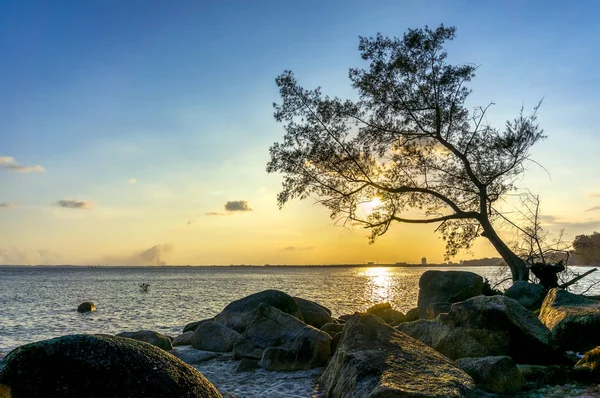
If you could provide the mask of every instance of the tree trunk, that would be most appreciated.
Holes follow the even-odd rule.
[[[515,254],[502,240],[498,235],[487,218],[481,221],[481,225],[484,231],[481,235],[488,239],[492,244],[511,270],[512,278],[514,282],[521,280],[528,281],[529,277],[529,270],[525,261]]]

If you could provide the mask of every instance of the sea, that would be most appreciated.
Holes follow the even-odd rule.
[[[454,267],[450,268],[375,266],[191,266],[137,267],[31,266],[0,266],[0,357],[20,345],[69,334],[90,333],[116,334],[124,331],[153,330],[172,336],[178,335],[187,323],[215,316],[230,302],[256,292],[268,289],[277,289],[292,295],[315,301],[331,309],[334,316],[362,311],[377,303],[389,301],[396,309],[405,312],[417,305],[418,279],[427,269],[464,270],[475,272],[492,281],[502,278],[502,270],[497,267]],[[584,279],[574,290],[581,292],[589,288],[586,294],[600,295],[600,284],[593,286],[600,278],[600,271]],[[81,314],[76,311],[78,304],[89,300],[97,306],[96,312]],[[571,267],[572,271],[583,274],[590,267]],[[149,284],[147,291],[141,289],[139,284]]]

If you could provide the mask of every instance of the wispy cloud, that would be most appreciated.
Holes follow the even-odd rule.
[[[60,260],[61,256],[57,252],[48,249],[28,250],[22,250],[17,247],[12,247],[4,248],[0,247],[0,264],[13,265],[38,265],[57,264]]]
[[[212,212],[206,212],[205,215],[208,216],[222,216],[231,215],[226,213]]]
[[[600,206],[594,206],[590,208],[586,210],[585,211],[587,212],[600,210]]]
[[[587,195],[588,197],[593,198],[600,198],[600,193],[591,193]]]
[[[54,204],[60,207],[72,209],[88,209],[92,207],[92,205],[90,202],[83,200],[79,200],[63,199],[65,200],[60,200]]]
[[[166,257],[173,251],[173,244],[158,244],[129,256],[108,256],[101,260],[101,262],[110,265],[152,265],[161,266],[168,265]]]
[[[131,178],[126,181],[130,184],[135,184],[137,182],[135,178]]]
[[[38,165],[32,166],[28,166],[19,164],[13,157],[7,156],[0,156],[0,169],[5,169],[9,171],[25,173],[36,172],[43,172],[46,170],[42,166]]]
[[[186,224],[189,226],[190,225],[191,225],[197,221],[195,220],[188,220]]]
[[[293,246],[289,246],[284,248],[281,250],[288,251],[303,251],[311,250],[315,249],[311,246],[299,247]]]
[[[248,202],[243,200],[240,200],[236,201],[229,201],[225,203],[224,207],[226,211],[231,212],[241,212],[252,211],[252,210],[249,206]]]
[[[15,203],[0,203],[0,208],[13,208],[17,206],[17,204]]]

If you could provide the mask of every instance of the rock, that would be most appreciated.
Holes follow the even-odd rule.
[[[294,297],[294,299],[305,323],[312,326],[316,328],[321,328],[324,324],[332,322],[331,311],[327,308],[315,302],[303,299],[298,297]]]
[[[177,336],[173,339],[172,344],[175,348],[175,346],[188,345],[192,345],[191,340],[194,333],[193,331],[188,331],[178,336]]]
[[[337,349],[320,379],[320,385],[324,388],[326,397],[351,397],[355,398],[370,397],[460,397],[475,393],[475,386],[471,377],[457,367],[452,361],[418,341],[396,330],[385,323],[379,318],[370,314],[361,314],[357,313],[349,319]]]
[[[169,351],[173,349],[172,341],[169,337],[160,333],[148,330],[140,330],[142,331],[130,332],[123,332],[116,335],[119,337],[123,337],[145,342],[151,344],[164,350]]]
[[[254,319],[233,347],[234,359],[246,357],[260,359],[260,366],[268,370],[302,370],[309,369],[323,365],[329,357],[331,338],[326,333],[307,325],[296,318],[262,302],[256,310]]]
[[[331,349],[331,354],[332,356],[335,352],[338,346],[340,341],[341,341],[342,333],[336,333],[332,336]]]
[[[254,372],[255,370],[260,368],[258,361],[248,358],[242,358],[236,370],[236,373],[249,372]]]
[[[195,331],[196,329],[201,323],[214,320],[214,318],[208,318],[210,319],[206,319],[194,322],[188,323],[188,324],[184,326],[182,333],[185,333],[189,331]]]
[[[534,311],[540,308],[545,296],[546,292],[543,286],[525,281],[516,281],[505,293],[505,295],[517,301],[526,308],[532,311]]]
[[[96,307],[94,303],[90,302],[84,302],[77,307],[77,311],[81,313],[92,312],[96,311]]]
[[[324,325],[321,328],[322,331],[327,333],[328,334],[332,337],[336,334],[342,332],[343,328],[344,328],[345,324],[340,324],[328,323]]]
[[[215,321],[207,321],[199,324],[193,333],[191,340],[192,347],[199,350],[218,352],[231,352],[235,343],[240,336],[240,334],[234,330],[227,327]]]
[[[180,348],[174,349],[168,352],[185,362],[191,365],[196,365],[209,360],[216,358],[218,355],[213,352],[205,351],[194,349],[190,347]]]
[[[482,294],[484,282],[481,276],[471,272],[463,271],[443,271],[427,270],[421,277],[419,281],[419,285],[418,306],[420,319],[427,319],[427,308],[430,303],[441,302],[448,302],[453,303],[463,301],[475,296]]]
[[[339,321],[343,323],[347,322],[348,319],[352,317],[353,314],[346,314],[342,315],[337,318],[338,320]]]
[[[571,350],[580,352],[584,352],[600,345],[600,302],[582,297],[561,289],[556,288],[549,291],[544,301],[538,318],[550,329],[554,343],[564,350]]]
[[[416,308],[413,308],[406,313],[406,322],[411,322],[415,321],[419,319],[419,316],[418,307],[414,307]]]
[[[565,385],[568,381],[568,374],[566,366],[554,365],[547,366],[539,365],[522,364],[517,366],[527,383],[531,383],[537,386],[552,385]]]
[[[393,326],[406,321],[406,316],[401,312],[393,309],[390,303],[385,302],[377,304],[367,309],[367,313],[377,316],[383,320],[387,323]]]
[[[13,397],[114,397],[120,398],[191,397],[217,398],[222,396],[216,389],[200,372],[166,352],[149,344],[131,339],[102,335],[71,335],[25,345],[15,349],[6,356],[0,368],[0,385],[9,386]]]
[[[423,320],[397,325],[398,329],[416,338],[450,358],[455,359],[468,357],[509,356],[519,363],[544,364],[553,364],[564,363],[564,357],[554,349],[550,342],[550,332],[533,314],[513,299],[503,296],[477,296],[463,302],[453,304],[449,313],[440,315],[434,320]]]
[[[425,319],[434,319],[439,315],[443,313],[449,313],[451,308],[452,303],[446,302],[437,302],[433,303],[430,303],[427,308],[427,318]]]
[[[507,356],[489,356],[491,357],[471,358],[463,358],[456,360],[457,366],[463,370],[473,378],[477,387],[485,391],[496,394],[513,394],[521,390],[525,383],[525,379],[517,367],[513,359]]]
[[[599,346],[585,353],[584,357],[579,360],[574,367],[571,376],[576,380],[588,383],[600,383],[600,346]]]
[[[299,319],[303,320],[302,316],[298,309],[298,306],[294,298],[281,291],[275,290],[265,290],[232,302],[224,308],[222,312],[215,317],[216,321],[240,333],[244,332],[246,328],[254,318],[257,307],[262,303],[267,304]]]

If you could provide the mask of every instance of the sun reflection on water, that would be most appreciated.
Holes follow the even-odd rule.
[[[391,300],[393,295],[392,288],[392,276],[389,268],[385,267],[377,267],[373,268],[369,268],[364,271],[363,275],[368,278],[367,293],[369,295],[368,300],[373,303],[377,303]]]

